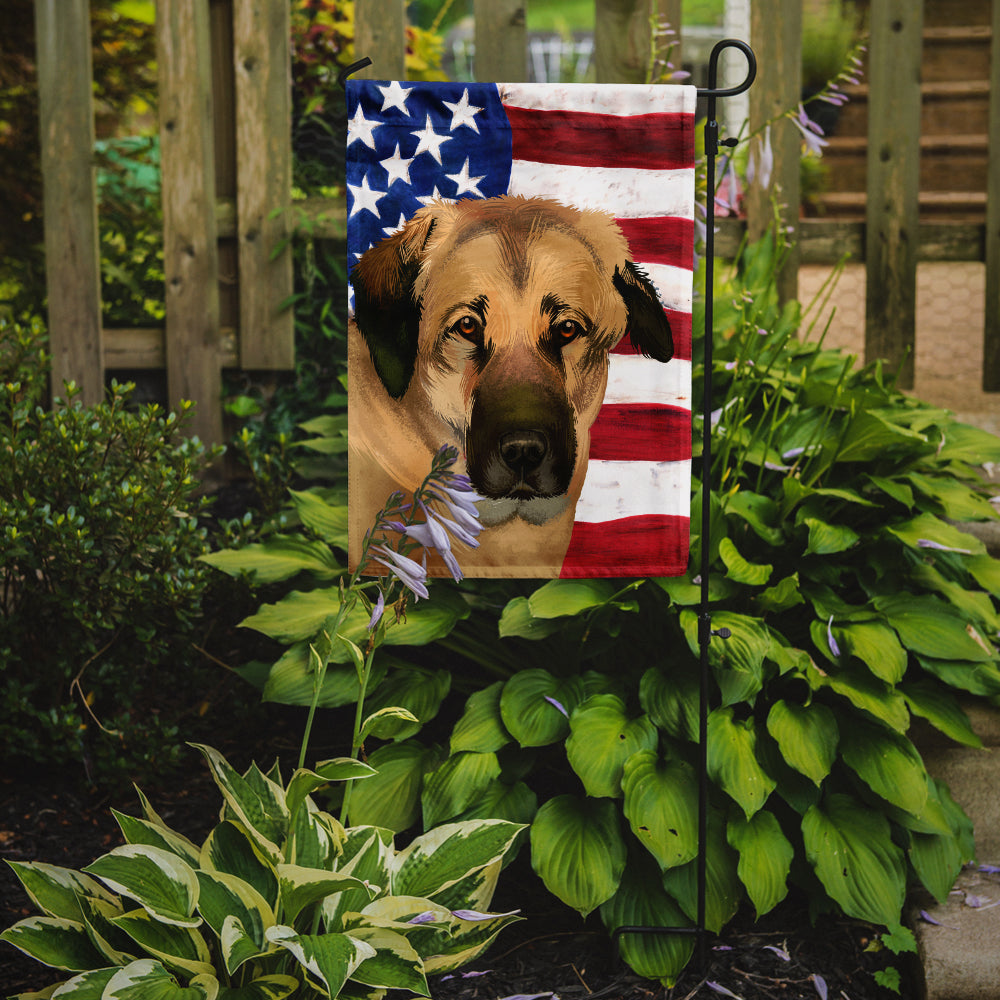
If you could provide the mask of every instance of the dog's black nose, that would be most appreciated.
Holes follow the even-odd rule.
[[[548,450],[548,444],[545,436],[538,430],[519,430],[506,433],[500,438],[500,457],[507,467],[522,474],[539,468]]]

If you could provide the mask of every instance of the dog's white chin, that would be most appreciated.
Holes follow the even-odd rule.
[[[495,499],[485,498],[477,502],[481,523],[486,527],[502,524],[515,518],[519,518],[533,525],[541,525],[562,513],[567,506],[568,497],[564,494],[558,496],[521,499],[508,497]]]

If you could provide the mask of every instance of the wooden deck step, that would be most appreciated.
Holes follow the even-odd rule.
[[[982,222],[985,216],[986,202],[986,192],[920,191],[919,204],[920,217],[927,220],[944,219],[955,221]],[[826,217],[862,220],[866,217],[867,197],[863,191],[834,192],[823,193],[815,199]]]

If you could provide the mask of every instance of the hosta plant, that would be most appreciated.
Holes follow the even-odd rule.
[[[390,830],[371,826],[346,827],[317,807],[311,795],[329,782],[369,779],[374,770],[353,758],[340,758],[297,770],[285,784],[275,767],[265,774],[255,765],[241,775],[216,750],[201,746],[224,802],[220,820],[200,846],[167,826],[141,794],[142,819],[115,813],[126,841],[79,872],[42,863],[10,863],[40,913],[6,929],[0,938],[70,977],[55,988],[30,996],[88,1000],[275,1000],[286,997],[381,998],[391,988],[429,997],[427,975],[454,969],[477,956],[517,914],[488,912],[500,868],[521,827],[499,820],[446,824],[397,850]]]

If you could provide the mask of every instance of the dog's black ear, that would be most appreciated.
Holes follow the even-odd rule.
[[[376,373],[390,396],[399,400],[405,393],[413,376],[418,348],[420,305],[414,298],[414,286],[419,273],[421,252],[434,224],[433,219],[411,220],[402,231],[376,245],[362,255],[351,276],[354,293],[354,319],[367,345]]]
[[[643,355],[661,362],[668,362],[673,356],[673,342],[670,326],[654,287],[647,276],[631,262],[627,261],[623,270],[616,268],[612,279],[614,286],[624,301],[628,314],[628,331],[633,344]]]

